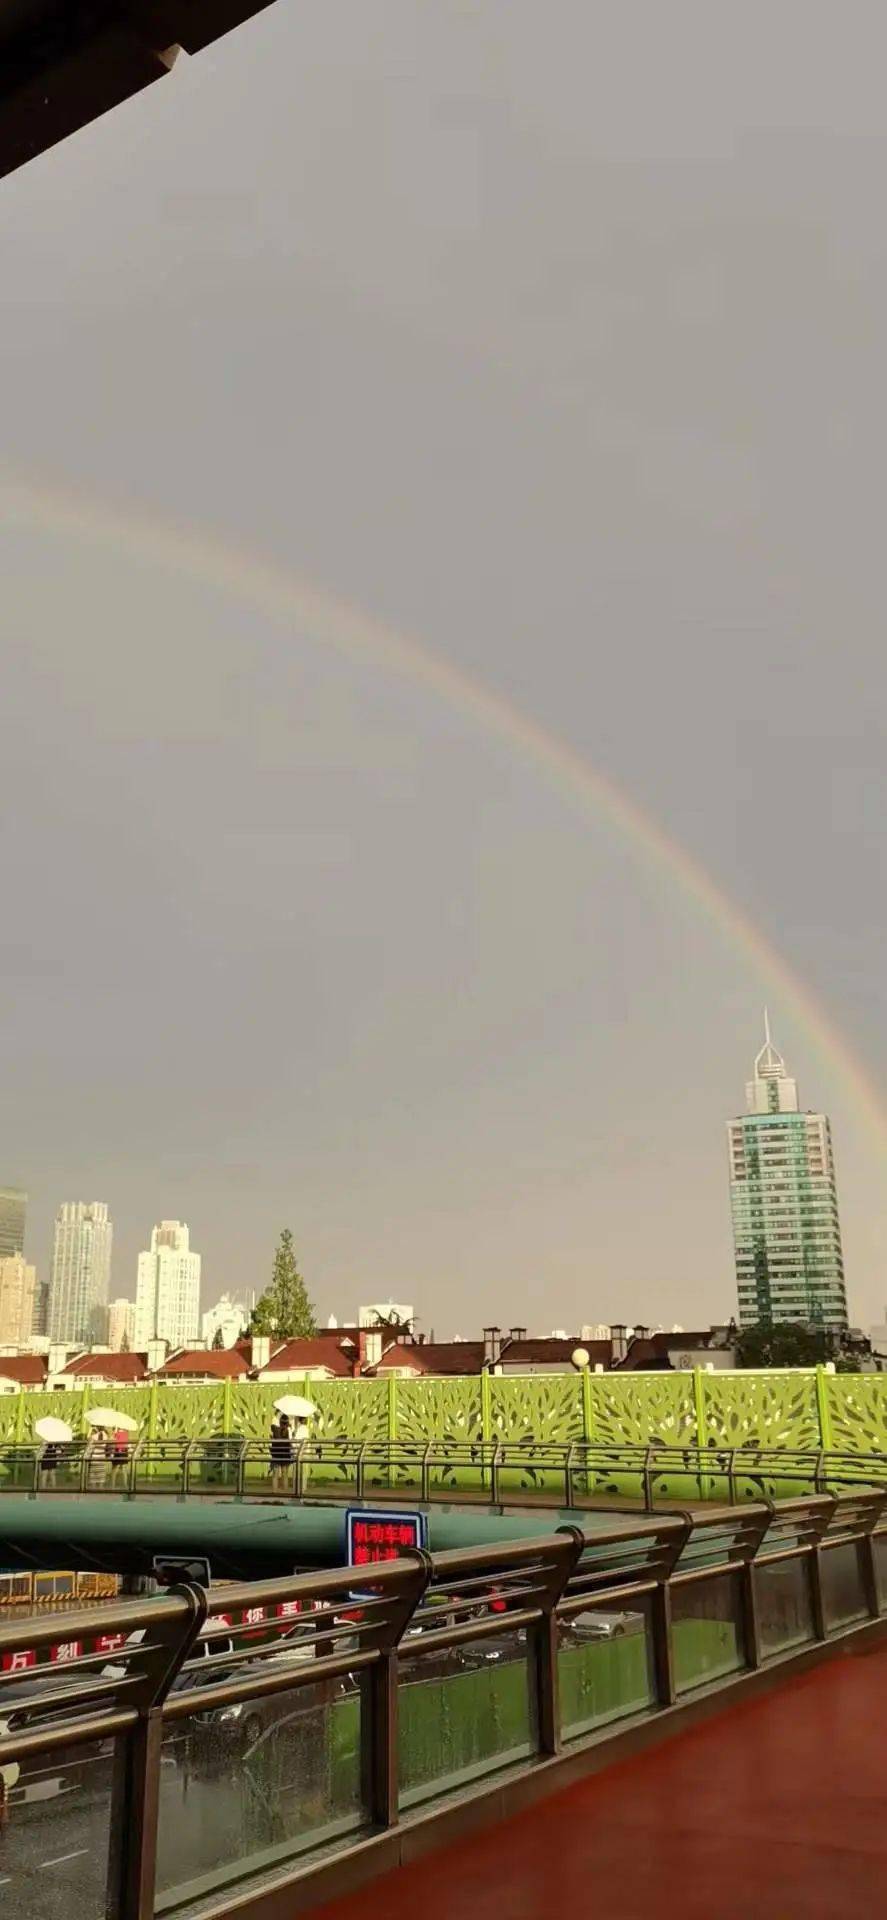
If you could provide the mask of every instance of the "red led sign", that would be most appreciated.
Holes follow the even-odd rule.
[[[349,1508],[347,1516],[348,1561],[351,1565],[367,1566],[397,1559],[408,1549],[420,1548],[425,1545],[426,1517],[419,1513],[381,1513]]]

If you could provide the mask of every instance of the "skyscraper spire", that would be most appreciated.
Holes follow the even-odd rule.
[[[755,1080],[786,1079],[786,1070],[783,1058],[773,1045],[771,1038],[768,1007],[764,1007],[764,1028],[765,1038],[764,1045],[758,1053],[755,1060],[754,1073]]]

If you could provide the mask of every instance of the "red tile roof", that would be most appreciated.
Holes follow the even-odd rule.
[[[4,1356],[0,1355],[0,1377],[16,1381],[25,1387],[42,1386],[46,1377],[46,1366],[45,1357],[38,1355],[24,1355]]]
[[[652,1367],[662,1370],[669,1367],[669,1350],[686,1351],[697,1350],[701,1353],[712,1350],[712,1333],[710,1331],[662,1332],[649,1335],[635,1336],[630,1340],[625,1357],[622,1362],[616,1363],[621,1370],[642,1370]]]
[[[231,1378],[245,1379],[249,1372],[249,1364],[245,1357],[235,1349],[181,1350],[173,1355],[157,1370],[157,1378],[162,1379],[171,1376],[204,1377],[209,1375],[219,1379]]]
[[[285,1342],[271,1353],[270,1361],[260,1369],[262,1374],[275,1373],[296,1373],[322,1367],[328,1368],[336,1377],[351,1378],[353,1369],[351,1358],[335,1341],[325,1337],[319,1336],[311,1339],[294,1339]]]
[[[384,1351],[376,1368],[366,1369],[373,1372],[384,1372],[407,1367],[421,1375],[456,1376],[474,1375],[482,1372],[484,1359],[484,1345],[482,1341],[426,1342],[419,1343],[393,1343]]]
[[[546,1336],[535,1338],[503,1339],[500,1354],[501,1363],[511,1366],[551,1363],[563,1364],[571,1361],[573,1353],[580,1347],[587,1351],[591,1362],[609,1357],[610,1342],[584,1342],[577,1336],[563,1337]]]
[[[123,1384],[133,1384],[145,1378],[147,1374],[146,1355],[131,1352],[93,1353],[86,1352],[76,1356],[61,1370],[61,1374],[79,1377],[98,1377]]]

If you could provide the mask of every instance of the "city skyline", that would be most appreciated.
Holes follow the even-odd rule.
[[[728,1122],[731,1164],[731,1215],[733,1227],[734,1284],[729,1309],[708,1314],[712,1324],[736,1315],[743,1326],[771,1310],[775,1318],[802,1317],[865,1324],[868,1316],[848,1309],[830,1125],[826,1113],[799,1110],[797,1084],[771,1040],[769,1014],[764,1010],[765,1039],[756,1055],[753,1077],[746,1085],[747,1115]],[[242,1272],[237,1287],[224,1287],[213,1277],[214,1300],[210,1306],[201,1283],[201,1256],[190,1252],[187,1227],[166,1219],[151,1231],[151,1249],[138,1255],[132,1341],[139,1348],[158,1336],[179,1347],[201,1337],[210,1342],[217,1326],[224,1324],[225,1345],[230,1344],[234,1300],[261,1292],[271,1270],[258,1265],[244,1290]],[[310,1277],[321,1317],[342,1311],[342,1297],[325,1291],[323,1275]],[[681,1307],[663,1293],[652,1311],[640,1316],[633,1301],[628,1310],[639,1324],[645,1318],[653,1325]],[[417,1324],[446,1324],[447,1316],[428,1292]],[[812,1244],[822,1237],[817,1213],[819,1185],[829,1214],[829,1247],[824,1250]],[[759,1151],[756,1133],[775,1124],[781,1136]],[[770,1187],[790,1179],[791,1196],[774,1198]],[[179,1265],[160,1281],[160,1259]],[[782,1167],[783,1141],[790,1141],[789,1166]],[[610,1324],[625,1316],[625,1304],[621,1300]],[[775,1205],[787,1218],[769,1220]],[[587,1297],[575,1322],[587,1316]],[[803,1182],[794,1163],[803,1159]],[[122,1296],[116,1304],[122,1310],[130,1296]],[[788,1256],[797,1251],[797,1272]],[[366,1282],[358,1280],[357,1287],[366,1294]]]

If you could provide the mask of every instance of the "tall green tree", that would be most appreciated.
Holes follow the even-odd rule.
[[[827,1331],[801,1323],[772,1324],[760,1322],[742,1330],[738,1336],[737,1353],[741,1367],[758,1368],[808,1367],[823,1363],[833,1358],[834,1343]]]
[[[211,1350],[218,1351],[224,1349],[224,1342],[221,1324],[216,1328],[211,1345]]]
[[[317,1331],[314,1307],[308,1297],[304,1280],[298,1269],[291,1230],[287,1228],[282,1231],[275,1255],[271,1282],[254,1307],[250,1320],[250,1332],[259,1335],[272,1335],[282,1339],[312,1337]]]

